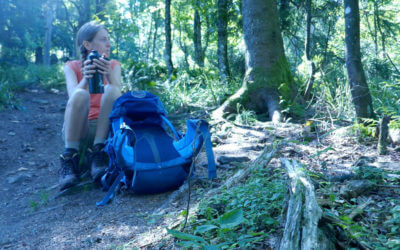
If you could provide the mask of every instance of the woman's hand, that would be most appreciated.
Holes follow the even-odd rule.
[[[105,59],[104,55],[99,59],[95,59],[93,60],[93,64],[94,64],[98,72],[102,74],[105,77],[107,77],[107,80],[111,72],[111,65],[110,61]]]
[[[84,66],[82,68],[82,78],[87,79],[85,80],[92,78],[94,73],[96,72],[96,66],[91,64],[91,60],[87,60],[85,61],[84,62]]]

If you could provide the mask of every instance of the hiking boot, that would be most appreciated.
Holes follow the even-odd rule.
[[[91,158],[91,175],[93,179],[93,180],[97,180],[103,176],[108,166],[108,157],[105,151],[104,150],[105,144],[101,143],[94,145],[93,148]]]
[[[60,155],[61,165],[59,183],[60,189],[61,191],[67,188],[71,187],[75,185],[79,182],[79,178],[77,176],[77,171],[79,163],[79,157],[78,152],[66,152]]]

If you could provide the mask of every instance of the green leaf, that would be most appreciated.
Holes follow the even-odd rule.
[[[205,225],[203,225],[196,227],[196,231],[195,229],[194,234],[201,233],[201,234],[216,228],[218,228],[217,226],[209,224]]]
[[[177,238],[183,240],[193,241],[197,242],[206,243],[206,241],[201,237],[185,233],[183,233],[179,231],[171,229],[167,229],[167,232]]]
[[[235,209],[233,210],[228,212],[222,215],[218,220],[218,222],[221,228],[224,229],[229,229],[233,228],[238,225],[244,222],[245,220],[243,216],[243,210],[241,209]]]
[[[183,242],[179,242],[178,245],[184,247],[184,248],[188,248],[201,247],[202,245],[201,243],[190,241],[181,241]]]
[[[220,248],[216,246],[208,245],[206,246],[204,246],[203,249],[206,250],[220,250]]]

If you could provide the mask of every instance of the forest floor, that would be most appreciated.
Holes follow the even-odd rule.
[[[104,197],[104,192],[94,185],[86,185],[72,193],[58,197],[59,155],[63,150],[61,131],[67,95],[61,91],[51,91],[40,89],[32,89],[15,94],[19,101],[18,109],[11,109],[0,112],[0,193],[0,249],[36,248],[40,249],[103,248],[111,248],[122,246],[144,248],[159,248],[176,244],[168,236],[165,228],[177,228],[184,219],[182,211],[186,208],[186,194],[168,204],[172,192],[154,195],[119,194],[111,203],[104,207],[96,208],[95,203]],[[219,179],[212,182],[204,181],[197,192],[194,188],[191,207],[195,207],[205,190],[209,190],[221,184],[224,178],[230,176],[237,169],[232,162],[246,163],[255,159],[265,146],[277,139],[288,139],[292,141],[280,151],[279,156],[294,159],[306,166],[307,170],[320,173],[327,178],[335,176],[344,176],[352,171],[351,168],[357,165],[361,159],[368,159],[369,164],[389,172],[393,178],[391,184],[399,184],[400,152],[395,146],[390,145],[386,156],[377,156],[376,143],[362,143],[352,140],[338,130],[324,137],[314,136],[310,142],[303,144],[305,131],[303,126],[294,124],[283,124],[276,126],[263,124],[266,126],[252,127],[231,125],[233,124],[219,126],[212,140],[218,145],[214,148],[218,165]],[[370,190],[364,194],[373,200],[366,205],[377,207],[388,205],[392,207],[400,204],[399,187],[386,188]],[[202,152],[197,162],[199,175],[205,175],[206,169],[205,157]],[[268,164],[272,167],[280,167],[279,159],[275,158]],[[338,191],[347,184],[341,182],[330,189]],[[324,201],[339,204],[346,202],[339,198]]]

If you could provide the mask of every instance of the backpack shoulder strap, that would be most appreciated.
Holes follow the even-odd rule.
[[[160,115],[160,116],[165,124],[170,128],[174,136],[175,141],[179,140],[180,138],[181,140],[181,137],[177,131],[175,129],[172,124],[164,115]]]
[[[209,127],[207,122],[203,120],[200,120],[201,123],[199,127],[200,132],[202,135],[205,144],[205,148],[208,162],[208,178],[210,179],[215,178],[217,177],[216,170],[216,166],[215,161],[214,154],[212,149],[211,136],[209,132]]]

